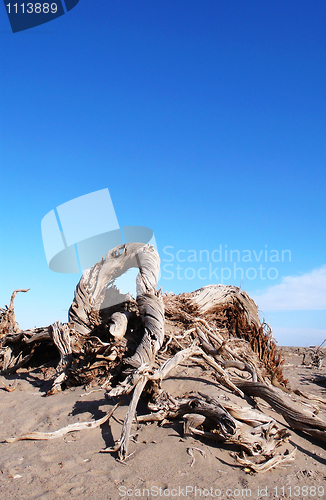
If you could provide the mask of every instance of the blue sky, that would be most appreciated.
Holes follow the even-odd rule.
[[[55,273],[48,268],[42,241],[41,220],[50,210],[85,194],[108,188],[120,225],[141,225],[153,229],[162,261],[160,285],[164,291],[187,292],[218,281],[239,286],[253,296],[280,344],[307,345],[322,342],[326,335],[326,240],[325,236],[326,126],[326,7],[324,1],[198,0],[81,0],[76,7],[62,17],[32,29],[12,34],[4,5],[0,5],[1,69],[0,83],[1,145],[1,213],[0,308],[9,303],[12,290],[26,287],[32,290],[16,298],[16,314],[22,328],[49,324],[58,319],[65,321],[79,275]]]

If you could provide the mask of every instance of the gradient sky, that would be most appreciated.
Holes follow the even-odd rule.
[[[1,215],[0,308],[7,304],[14,288],[30,288],[29,292],[16,297],[16,316],[22,328],[47,325],[58,319],[65,321],[79,275],[55,273],[48,268],[42,241],[41,220],[51,209],[85,194],[108,188],[120,225],[143,225],[154,231],[162,261],[160,285],[164,291],[187,292],[218,281],[239,286],[253,296],[281,345],[307,345],[321,343],[326,336],[326,239],[325,235],[326,135],[326,5],[324,1],[280,0],[81,0],[77,6],[62,17],[32,29],[12,34],[4,5],[0,4],[1,67],[0,71],[1,157],[0,201]]]

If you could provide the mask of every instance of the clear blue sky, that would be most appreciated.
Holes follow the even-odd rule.
[[[325,235],[326,133],[326,5],[324,1],[279,0],[82,0],[68,13],[52,22],[12,35],[4,4],[0,4],[1,76],[0,108],[1,120],[1,222],[0,307],[7,303],[14,288],[32,288],[16,298],[16,316],[23,328],[46,325],[60,318],[65,322],[79,274],[59,274],[48,269],[41,236],[41,220],[50,210],[72,199],[108,187],[120,225],[143,225],[154,231],[162,262],[161,285],[164,291],[187,292],[218,281],[239,286],[254,297],[280,344],[307,345],[320,342],[326,337],[326,239]]]

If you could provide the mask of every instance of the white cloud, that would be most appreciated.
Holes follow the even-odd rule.
[[[257,304],[260,310],[264,311],[281,310],[322,310],[326,309],[326,265],[318,269],[315,269],[308,273],[300,276],[288,276],[283,278],[281,283],[271,287],[264,292],[260,294],[253,295],[253,298]]]

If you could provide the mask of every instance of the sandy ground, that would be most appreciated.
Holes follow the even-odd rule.
[[[104,389],[89,394],[82,388],[71,389],[50,397],[44,397],[49,385],[40,369],[29,372],[21,370],[16,375],[0,379],[9,385],[18,378],[17,390],[10,392],[0,389],[1,408],[0,413],[0,499],[24,500],[71,498],[99,500],[140,498],[145,499],[160,498],[277,499],[307,499],[326,498],[326,444],[292,431],[287,447],[290,451],[296,446],[296,461],[289,467],[275,469],[263,474],[251,474],[244,471],[230,454],[232,447],[219,445],[206,440],[200,441],[182,437],[182,424],[178,422],[161,425],[149,424],[134,428],[134,438],[130,445],[130,451],[134,453],[125,464],[119,463],[114,454],[99,452],[118,440],[121,430],[121,421],[126,413],[126,406],[119,407],[110,421],[95,429],[74,432],[50,441],[21,441],[13,443],[4,443],[6,438],[34,431],[51,432],[72,423],[97,419],[105,415],[114,404],[105,398]],[[166,388],[175,396],[195,389],[214,396],[233,397],[226,389],[221,390],[208,373],[199,368],[180,366],[172,373],[173,377],[164,382]],[[282,348],[286,356],[285,374],[293,388],[297,387],[326,398],[326,387],[313,382],[316,377],[326,376],[326,368],[312,368],[301,365],[303,348]],[[195,464],[191,466],[192,458],[188,452],[190,447],[194,449]],[[277,421],[286,427],[283,417],[273,414]],[[145,410],[140,405],[139,413]]]

